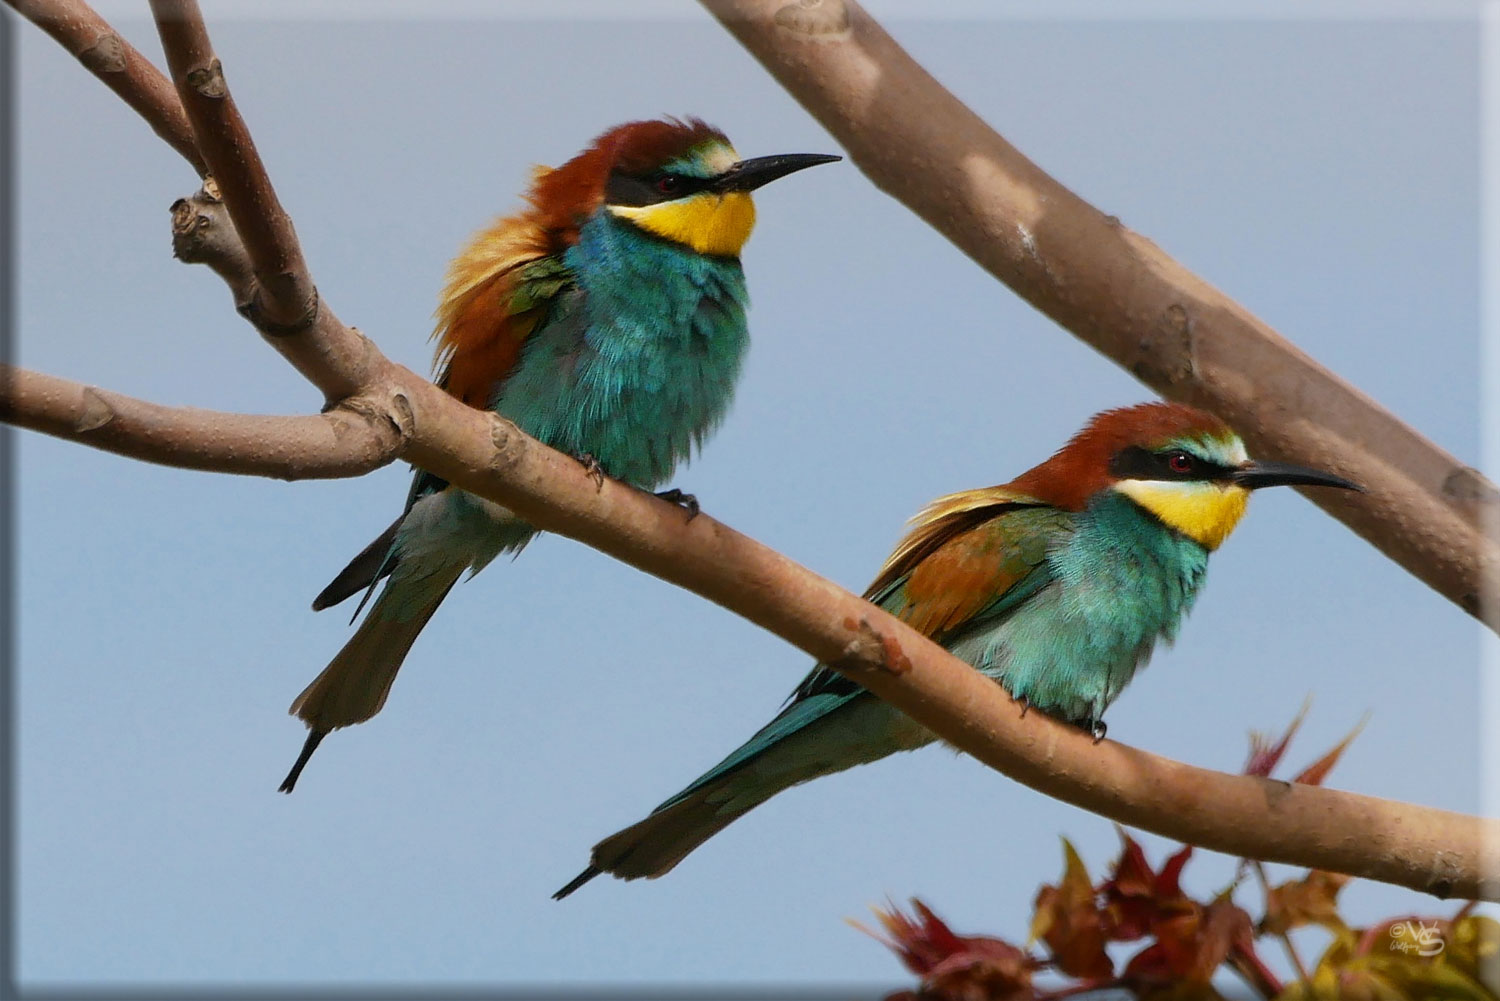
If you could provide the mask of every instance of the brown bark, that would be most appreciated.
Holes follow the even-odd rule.
[[[1500,494],[1480,472],[1462,464],[1142,237],[1078,197],[1016,150],[909,56],[855,0],[702,0],[703,4],[833,136],[875,184],[915,212],[1021,297],[1166,397],[1210,409],[1238,429],[1255,455],[1332,470],[1367,487],[1367,494],[1311,490],[1304,494],[1417,577],[1494,628],[1500,609],[1481,609],[1480,597],[1500,567],[1500,550],[1481,524],[1486,511],[1500,511]]]

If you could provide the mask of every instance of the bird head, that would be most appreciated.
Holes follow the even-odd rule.
[[[1240,437],[1216,416],[1181,404],[1149,403],[1099,413],[1051,459],[1020,477],[1012,486],[1018,491],[1071,510],[1080,510],[1100,491],[1111,490],[1124,495],[1174,529],[1212,551],[1220,545],[1243,516],[1251,490],[1274,485],[1300,485],[1362,490],[1358,485],[1329,473],[1285,463],[1251,460]]]
[[[769,182],[806,167],[840,160],[840,156],[824,154],[786,154],[742,160],[722,132],[697,119],[668,119],[629,122],[605,132],[587,149],[557,169],[538,168],[530,200],[553,232],[576,232],[577,226],[593,212],[604,211],[654,235],[709,255],[738,256],[754,225],[755,211],[750,192]]]

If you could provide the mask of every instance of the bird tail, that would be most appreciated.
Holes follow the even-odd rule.
[[[622,879],[655,878],[666,874],[700,845],[759,804],[791,786],[932,742],[932,733],[868,693],[858,692],[814,695],[792,703],[746,743],[643,820],[599,842],[593,849],[590,866],[553,896],[560,900],[605,871]]]
[[[313,611],[320,611],[337,604],[351,596],[372,586],[380,579],[393,571],[396,565],[394,545],[398,531],[405,518],[404,514],[356,556],[350,562],[315,598],[312,604]]]
[[[755,806],[798,780],[764,788],[764,792],[750,799],[740,799],[728,804],[716,801],[721,785],[727,784],[727,779],[695,791],[598,843],[593,849],[590,866],[552,896],[559,901],[605,871],[622,879],[655,878],[666,874],[695,849]]]
[[[307,722],[310,732],[301,754],[279,789],[289,794],[318,744],[332,730],[366,721],[380,711],[404,659],[421,630],[460,577],[467,564],[462,563],[419,578],[394,577],[352,637],[325,668],[292,703],[289,712]]]

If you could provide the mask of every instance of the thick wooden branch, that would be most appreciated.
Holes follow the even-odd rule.
[[[271,477],[288,480],[360,476],[395,460],[402,442],[401,429],[366,412],[356,397],[327,413],[309,416],[258,416],[162,406],[60,378],[0,365],[0,421],[129,457],[180,468]]]
[[[404,457],[479,495],[501,503],[545,530],[569,536],[707,598],[764,627],[857,681],[981,761],[1034,789],[1135,827],[1226,853],[1357,875],[1445,896],[1500,900],[1496,860],[1484,856],[1484,845],[1500,846],[1500,823],[1331,789],[1207,771],[1107,740],[1096,746],[1085,733],[1035,712],[1024,715],[1000,687],[909,627],[831,582],[704,514],[688,522],[680,508],[612,480],[599,486],[577,461],[538,444],[498,416],[465,407],[422,378],[382,359],[380,390],[361,396],[361,408],[343,414],[331,434],[354,431],[374,441],[388,428],[405,433]],[[16,373],[22,401],[50,389],[65,399],[43,412],[30,404],[20,424],[124,454],[140,454],[122,440],[132,428],[151,425],[135,439],[151,443],[153,462],[267,475],[338,475],[332,465],[291,467],[269,450],[235,456],[213,432],[196,427],[201,412],[160,408],[36,375]],[[98,405],[88,394],[95,394],[118,420],[113,439],[78,431]],[[177,437],[213,451],[213,463],[176,461],[191,449],[165,443]],[[212,415],[247,432],[256,420],[297,421]]]
[[[357,397],[329,426],[366,437],[366,456],[386,458],[387,435],[399,435],[402,456],[472,492],[501,503],[540,528],[569,536],[721,604],[825,661],[977,758],[1040,791],[1158,834],[1234,854],[1359,875],[1437,894],[1500,899],[1500,882],[1485,876],[1483,845],[1500,845],[1500,823],[1322,788],[1210,772],[1107,741],[1096,745],[1084,734],[1035,712],[1023,716],[1000,687],[893,617],[704,514],[687,521],[680,509],[615,481],[598,485],[579,463],[537,443],[497,416],[466,407],[426,380],[393,364],[321,306],[313,323],[269,340],[322,388],[347,385]],[[28,373],[11,373],[0,418],[129,454],[150,445],[153,461],[176,461],[171,450],[190,442],[222,465],[195,467],[282,475],[287,469],[265,450],[236,456],[223,446],[226,436],[246,445],[247,417],[221,421],[220,438],[202,434],[197,412],[171,411]],[[208,113],[191,115],[200,148],[218,178],[224,150],[243,157],[251,147],[239,141],[196,9],[192,4],[157,2],[163,33],[190,110],[197,101],[185,76],[209,67]],[[229,255],[217,269],[232,285],[246,280],[233,256],[247,252],[257,276],[264,263],[207,209],[176,212],[192,223],[194,246]],[[238,227],[270,185],[251,178],[223,186],[223,200]],[[275,260],[301,262],[290,226],[265,228]],[[174,15],[190,23],[180,29],[166,24]],[[111,416],[98,423],[100,402]],[[261,170],[247,160],[234,169]]]
[[[13,8],[52,37],[137,112],[167,144],[192,165],[200,177],[207,176],[208,168],[199,152],[187,117],[169,80],[92,9],[80,0],[7,0]]]
[[[1152,242],[1086,203],[1023,156],[912,59],[854,0],[702,0],[703,4],[844,147],[873,182],[915,212],[1028,302],[1167,397],[1218,412],[1246,438],[1255,454],[1336,471],[1367,487],[1368,495],[1314,490],[1305,494],[1420,579],[1495,628],[1500,607],[1482,611],[1480,597],[1500,568],[1500,546],[1482,530],[1483,513],[1500,511],[1500,496],[1492,484],[1323,367],[1245,309],[1174,261]]]
[[[1086,734],[1034,712],[1024,716],[998,685],[884,612],[704,514],[686,524],[679,510],[615,482],[596,491],[577,463],[530,440],[494,415],[477,415],[489,423],[489,441],[467,432],[458,439],[425,434],[425,414],[441,400],[413,399],[414,435],[407,457],[468,490],[504,504],[544,529],[564,534],[701,595],[762,626],[844,673],[979,760],[1028,786],[1086,809],[1160,835],[1232,854],[1363,876],[1443,896],[1500,898],[1495,857],[1482,854],[1500,844],[1500,822],[1318,787],[1212,772],[1109,741],[1094,745]]]

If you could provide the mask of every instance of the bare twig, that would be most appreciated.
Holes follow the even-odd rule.
[[[208,169],[196,146],[191,126],[171,84],[142,54],[127,42],[87,4],[76,0],[6,0],[13,8],[52,37],[144,118],[157,134],[195,169],[200,177],[206,177]]]
[[[1368,495],[1314,490],[1306,495],[1430,586],[1479,617],[1482,580],[1500,568],[1500,548],[1481,530],[1481,512],[1500,503],[1494,486],[1299,350],[1255,316],[1173,260],[1150,241],[1085,202],[1030,162],[927,73],[853,0],[702,0],[703,4],[843,145],[870,180],[914,211],[1027,301],[1166,396],[1213,409],[1239,430],[1258,454],[1337,471],[1369,488]]]
[[[1328,789],[1206,771],[1107,741],[1096,746],[1087,735],[1034,712],[1023,717],[998,686],[891,616],[704,514],[685,522],[678,508],[616,482],[597,485],[579,463],[531,440],[497,415],[468,408],[415,374],[391,363],[323,306],[305,329],[268,339],[326,392],[344,385],[360,402],[346,417],[370,422],[368,455],[385,456],[386,433],[399,437],[401,455],[460,487],[503,504],[541,529],[568,535],[729,608],[833,666],[987,764],[1043,792],[1140,828],[1229,853],[1360,875],[1433,893],[1500,899],[1500,886],[1482,874],[1481,843],[1500,843],[1500,824],[1435,809],[1405,805]],[[241,136],[193,4],[157,1],[157,16],[198,136],[214,174],[262,171],[257,161],[222,165],[219,158],[252,156],[247,135]],[[46,377],[16,372],[10,381],[8,419],[94,445],[106,440],[79,430],[94,404],[80,387],[76,401],[42,405]],[[160,441],[193,439],[195,420],[164,408],[132,414],[130,401],[92,391],[111,411],[115,450],[129,455],[147,437],[159,440],[151,459],[169,461]],[[245,243],[258,276],[268,260],[301,263],[290,227],[270,224]],[[264,199],[270,184],[250,176],[223,186],[223,197],[237,226]],[[237,471],[252,471],[209,440],[198,440],[197,468],[210,468],[203,454]],[[216,415],[223,436],[248,435],[254,419]],[[157,420],[151,435],[126,444],[131,421]],[[285,288],[311,290],[311,282],[295,278]],[[193,224],[215,228],[210,212]],[[286,468],[257,453],[281,475]]]
[[[373,420],[359,408],[357,398],[323,415],[285,417],[240,415],[199,409],[166,407],[63,379],[0,365],[0,420],[110,452],[178,468],[273,477],[286,480],[361,476],[395,459],[401,436],[388,422]]]

